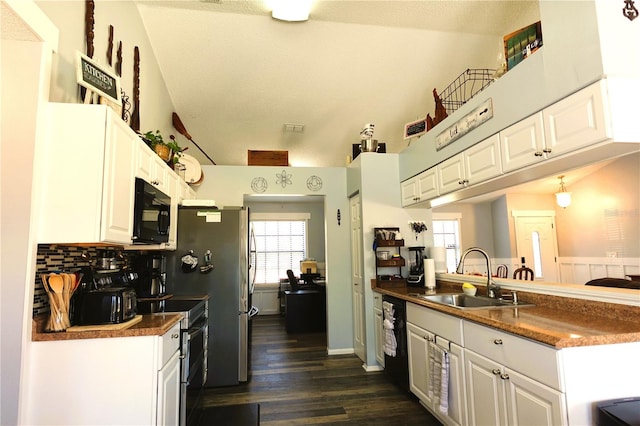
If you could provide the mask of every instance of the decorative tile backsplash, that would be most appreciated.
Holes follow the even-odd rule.
[[[36,268],[36,274],[34,284],[34,292],[33,317],[50,312],[48,297],[40,278],[41,274],[64,272],[74,272],[79,268],[90,265],[90,260],[84,259],[81,254],[86,253],[90,259],[95,259],[97,254],[97,250],[106,249],[110,247],[82,247],[51,245],[41,245],[38,245]]]

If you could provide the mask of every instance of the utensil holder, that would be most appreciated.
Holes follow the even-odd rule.
[[[66,331],[67,328],[71,326],[68,309],[68,304],[65,303],[62,297],[55,293],[49,293],[50,315],[49,320],[46,326],[46,331],[57,332]]]

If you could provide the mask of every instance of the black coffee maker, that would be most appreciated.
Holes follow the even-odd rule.
[[[161,297],[166,294],[166,256],[158,254],[144,254],[137,257],[135,262],[135,266],[138,277],[134,287],[138,298],[144,298]]]
[[[409,247],[408,250],[410,251],[409,262],[410,262],[409,273],[406,280],[408,286],[420,287],[424,285],[425,281],[424,272],[424,254],[425,246],[419,246],[417,247]]]

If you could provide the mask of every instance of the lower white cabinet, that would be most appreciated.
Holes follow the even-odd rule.
[[[557,350],[548,346],[485,326],[464,321],[466,375],[469,421],[469,425],[498,425],[515,424],[550,425],[567,425],[566,404],[560,374],[559,355]]]
[[[467,425],[464,361],[464,351],[461,345],[462,341],[462,320],[427,308],[407,303],[407,341],[409,356],[409,377],[410,389],[431,412],[446,425]],[[449,361],[447,395],[447,408],[445,412],[440,411],[439,399],[434,397],[434,393],[428,389],[430,381],[438,381],[432,376],[430,351],[440,348],[446,351]],[[442,374],[439,369],[435,374]]]
[[[33,425],[50,425],[54,424],[75,425],[178,425],[179,416],[180,362],[179,344],[180,338],[179,322],[162,336],[121,337],[32,342],[28,356],[28,372],[25,377],[24,414],[23,423]]]
[[[463,348],[413,324],[407,321],[407,334],[409,357],[409,367],[410,375],[409,379],[410,389],[433,414],[446,425],[466,425],[467,421],[464,370],[464,355]],[[429,381],[433,380],[430,353],[435,347],[439,347],[446,351],[449,359],[447,408],[444,412],[440,410],[439,398],[434,398],[433,391],[429,391]],[[441,371],[435,371],[435,374],[441,374]]]
[[[469,425],[520,425],[524,424],[539,425],[567,425],[564,394],[517,372],[469,350],[465,350]]]
[[[384,318],[382,306],[382,295],[377,293],[374,296],[374,314],[375,346],[376,360],[381,366],[385,366],[384,341],[385,332],[383,326]]]

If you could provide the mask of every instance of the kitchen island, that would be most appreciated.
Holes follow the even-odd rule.
[[[465,310],[422,299],[418,295],[462,292],[461,283],[440,281],[435,291],[401,285],[379,284],[372,280],[372,291],[404,299],[407,303],[407,317],[410,388],[424,406],[445,424],[505,424],[578,425],[595,424],[595,404],[600,401],[640,395],[640,370],[636,366],[640,353],[640,307],[518,291],[518,301],[535,305]],[[448,411],[441,413],[438,396],[434,398],[431,365],[435,360],[430,356],[438,347],[449,353]],[[478,292],[483,295],[485,288],[478,284]]]

